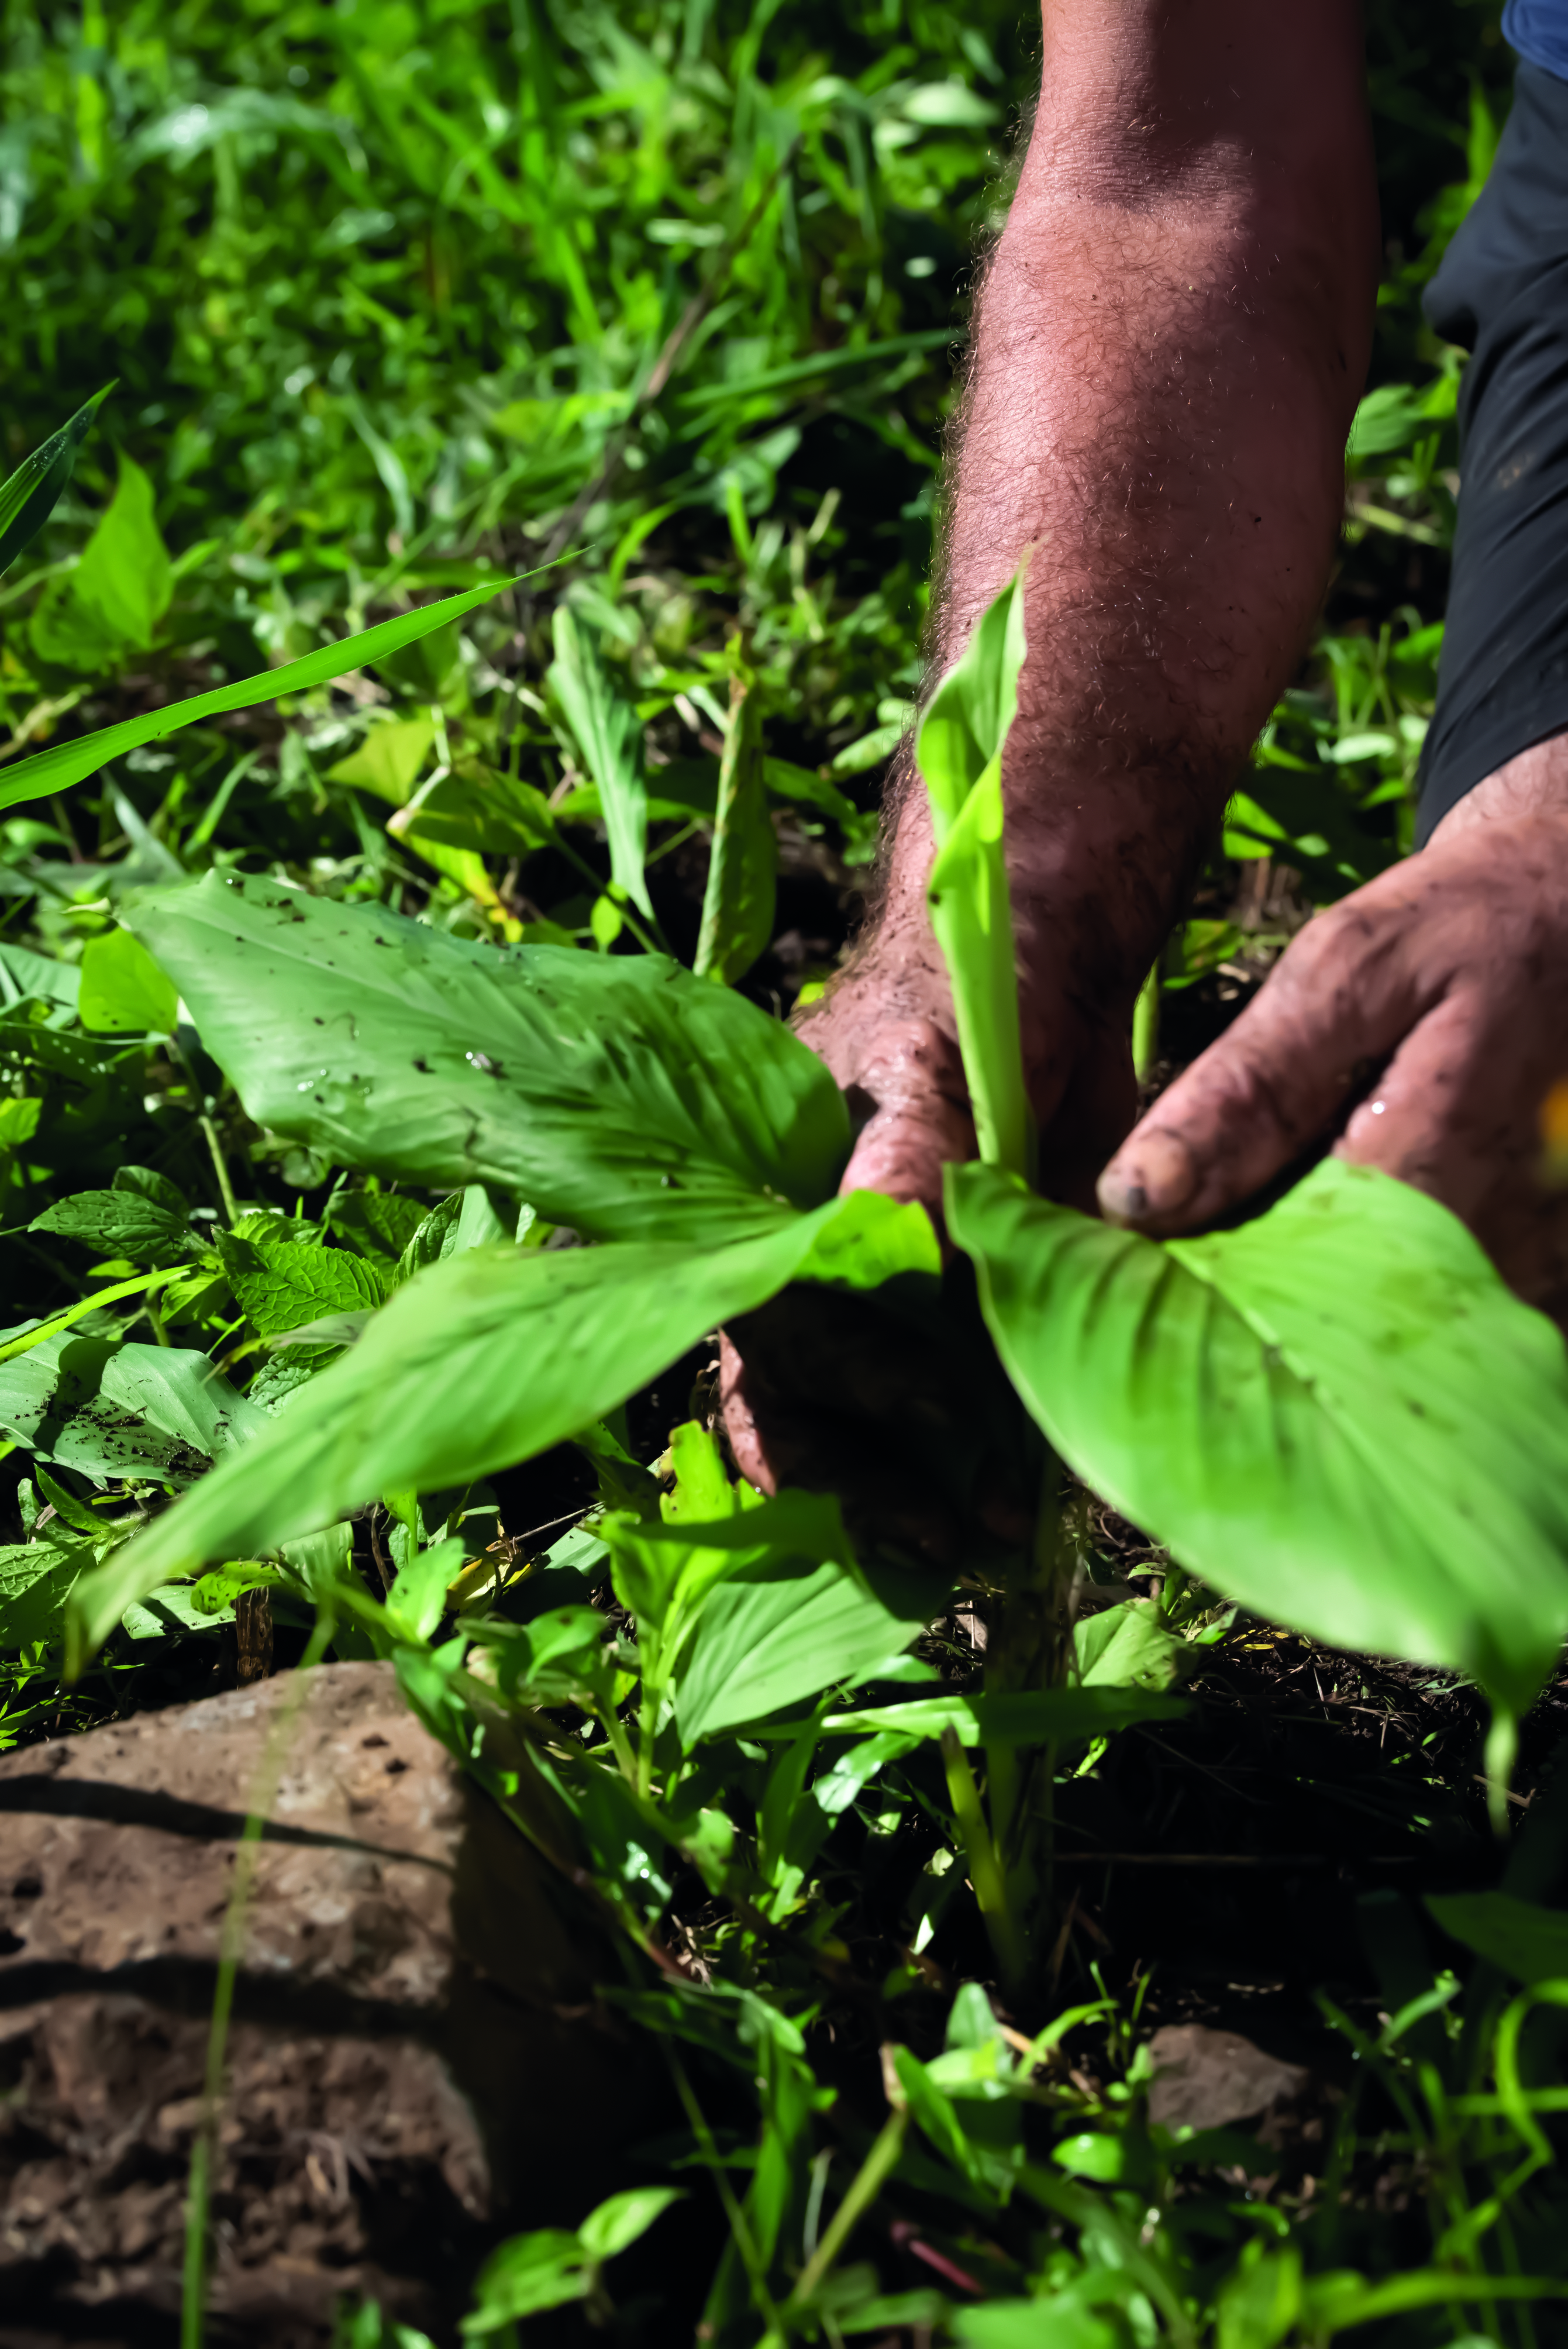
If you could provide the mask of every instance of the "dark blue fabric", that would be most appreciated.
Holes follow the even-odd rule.
[[[1568,0],[1508,0],[1501,24],[1504,39],[1527,61],[1568,79]]]
[[[1433,720],[1423,747],[1417,832],[1420,844],[1451,806],[1482,779],[1533,743],[1568,729],[1568,80],[1526,62],[1518,70],[1513,105],[1487,185],[1456,235],[1422,300],[1427,319],[1444,339],[1470,348],[1459,404],[1460,492],[1450,591]]]

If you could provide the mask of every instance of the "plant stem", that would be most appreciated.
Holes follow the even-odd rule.
[[[711,2173],[737,2248],[750,2282],[753,2297],[768,2326],[767,2339],[781,2338],[779,2312],[768,2290],[766,2276],[748,2225],[678,2053],[666,2040],[662,2046],[681,2101],[704,2160]]]
[[[1131,1052],[1135,1074],[1140,1084],[1147,1079],[1159,1056],[1161,999],[1162,980],[1161,961],[1156,960],[1135,1001],[1132,1024]]]
[[[1026,1951],[1018,1923],[1010,1908],[999,1862],[965,1750],[954,1728],[944,1730],[941,1742],[950,1798],[968,1862],[970,1877],[995,1954],[1009,1992],[1016,1991],[1024,1980],[1026,1968]]]
[[[227,1167],[225,1154],[213,1121],[205,1113],[201,1113],[198,1122],[207,1141],[214,1166],[221,1196],[229,1226],[233,1230],[239,1220],[239,1211]]]
[[[830,2269],[851,2230],[874,2199],[899,2157],[909,2122],[906,2107],[891,2112],[797,2282],[782,2313],[786,2322],[803,2306]]]

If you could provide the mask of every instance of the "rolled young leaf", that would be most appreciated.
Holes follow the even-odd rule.
[[[548,676],[599,794],[611,854],[613,879],[644,915],[653,917],[645,874],[648,798],[641,761],[641,722],[634,707],[614,692],[592,636],[585,633],[568,605],[562,604],[554,614],[553,635],[556,657]]]
[[[356,1346],[310,1382],[307,1403],[287,1406],[233,1456],[72,1593],[69,1669],[77,1673],[132,1601],[162,1582],[219,1559],[260,1556],[386,1492],[459,1485],[531,1456],[609,1413],[724,1319],[757,1308],[793,1278],[865,1288],[904,1269],[938,1271],[938,1247],[924,1210],[857,1192],[758,1237],[699,1255],[687,1247],[639,1245],[552,1251],[495,1247],[469,1249],[416,1276],[372,1321]]]
[[[947,1227],[976,1264],[985,1317],[1017,1392],[1053,1444],[1091,1486],[1214,1587],[1264,1616],[1346,1649],[1377,1651],[1471,1674],[1509,1712],[1523,1711],[1553,1667],[1568,1629],[1568,1354],[1554,1325],[1513,1297],[1460,1222],[1430,1198],[1385,1174],[1327,1159],[1270,1212],[1236,1230],[1159,1244],[1037,1198],[995,1168],[947,1169]]]
[[[986,609],[963,657],[937,688],[916,735],[916,761],[927,790],[937,851],[926,887],[933,928],[946,962],[981,1160],[1026,1176],[1033,1163],[1033,1126],[1024,1083],[1016,962],[1005,854],[1001,768],[1003,748],[1016,710],[1017,682],[1025,655],[1022,566],[1008,588]]]
[[[599,1238],[679,1238],[713,1245],[781,1224],[831,1196],[851,1150],[845,1102],[825,1067],[780,1021],[659,956],[603,957],[555,947],[496,947],[465,941],[374,906],[346,905],[267,881],[209,874],[199,883],[141,895],[124,916],[179,988],[203,1040],[257,1122],[383,1174],[439,1186],[490,1181],[518,1191],[546,1218]]]
[[[769,811],[764,757],[755,678],[738,668],[731,678],[729,724],[718,780],[716,819],[694,971],[727,986],[739,979],[766,948],[771,937],[776,898],[777,843]]]
[[[255,706],[323,684],[387,656],[459,617],[518,582],[500,576],[495,582],[413,610],[283,666],[46,749],[7,769],[0,781],[0,808],[51,795],[92,774],[113,759],[209,718]]]

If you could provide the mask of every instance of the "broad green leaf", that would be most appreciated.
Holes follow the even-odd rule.
[[[939,685],[921,722],[915,755],[930,802],[936,853],[926,888],[933,928],[946,963],[981,1160],[1026,1175],[1032,1164],[1033,1129],[1024,1082],[1016,972],[1004,842],[1002,755],[1016,705],[1017,682],[1025,657],[1023,568],[983,616],[963,657]]]
[[[1547,1909],[1501,1891],[1426,1897],[1425,1904],[1443,1931],[1527,1985],[1542,1981],[1568,1979],[1568,1911]]]
[[[791,1557],[816,1557],[846,1542],[836,1502],[831,1496],[787,1492],[755,1511],[727,1512],[709,1522],[667,1524],[624,1512],[611,1513],[599,1528],[610,1549],[613,1585],[621,1602],[636,1619],[645,1680],[661,1685],[668,1679],[711,1589],[723,1578],[767,1557],[773,1546],[783,1544]]]
[[[619,2254],[640,2238],[673,2202],[684,2199],[683,2189],[659,2187],[631,2189],[610,2197],[591,2213],[579,2229],[579,2239],[587,2255],[600,2264]]]
[[[861,1679],[907,1648],[924,1628],[924,1617],[912,1612],[902,1619],[854,1572],[847,1541],[820,1563],[775,1544],[767,1557],[715,1588],[703,1610],[675,1692],[682,1746],[799,1703],[841,1682]],[[738,1522],[749,1527],[764,1515],[758,1510]]]
[[[388,822],[388,831],[429,858],[437,848],[524,858],[557,841],[556,824],[544,794],[538,788],[473,760],[464,760],[440,780],[424,788]]]
[[[80,1192],[62,1200],[34,1219],[27,1228],[60,1235],[88,1247],[100,1258],[124,1257],[142,1265],[169,1264],[191,1252],[197,1245],[185,1214],[173,1215],[164,1206],[129,1188],[106,1191]]]
[[[398,1572],[386,1604],[386,1612],[398,1629],[416,1640],[428,1640],[446,1610],[448,1588],[464,1566],[464,1544],[453,1537],[419,1551]]]
[[[604,1239],[691,1235],[708,1245],[777,1225],[830,1196],[851,1146],[846,1105],[823,1064],[780,1023],[741,998],[703,983],[661,956],[600,957],[551,946],[500,948],[466,941],[372,906],[336,905],[274,883],[212,874],[195,885],[144,895],[128,916],[183,995],[208,1050],[234,1081],[250,1114],[276,1132],[319,1143],[336,1160],[432,1186],[487,1181],[518,1191],[546,1219]]]
[[[79,1337],[67,1331],[0,1365],[0,1428],[38,1458],[61,1463],[96,1480],[129,1476],[188,1483],[213,1458],[271,1422],[221,1376],[204,1354],[192,1350]]]
[[[0,1547],[0,1652],[11,1653],[21,1648],[57,1635],[65,1601],[77,1576],[93,1563],[95,1551],[86,1540],[46,1540]]]
[[[309,1383],[308,1399],[288,1402],[238,1454],[133,1541],[77,1597],[74,1638],[78,1666],[139,1593],[223,1557],[262,1556],[388,1491],[462,1485],[551,1446],[613,1410],[725,1318],[756,1308],[793,1278],[826,1278],[852,1286],[884,1278],[893,1257],[889,1234],[906,1234],[910,1268],[926,1268],[935,1249],[928,1218],[875,1194],[857,1193],[750,1239],[699,1254],[681,1246],[639,1244],[553,1251],[500,1247],[468,1249],[415,1277],[373,1320],[359,1343]],[[855,1235],[866,1236],[866,1267],[855,1264]]]
[[[1134,1686],[1150,1691],[1170,1688],[1202,1661],[1202,1652],[1163,1627],[1158,1606],[1152,1600],[1133,1599],[1078,1620],[1074,1630],[1078,1670],[1084,1686]]]
[[[566,604],[560,604],[553,616],[554,659],[548,678],[573,734],[587,771],[598,788],[610,850],[613,879],[644,915],[653,916],[645,876],[648,800],[641,757],[641,723],[634,707],[616,694],[606,675],[595,641]]]
[[[0,946],[0,992],[5,994],[8,1005],[32,998],[49,1003],[62,1012],[76,1015],[82,977],[78,966],[63,963],[7,941]]]
[[[94,1031],[172,1034],[178,1023],[178,994],[149,953],[127,929],[119,927],[88,941],[83,952],[77,1009],[83,1026]]]
[[[599,1528],[609,1546],[615,1594],[636,1619],[645,1687],[661,1690],[672,1679],[694,1630],[706,1630],[710,1610],[718,1609],[720,1623],[706,1664],[694,1658],[682,1672],[677,1700],[685,1744],[719,1726],[776,1710],[857,1668],[885,1661],[917,1634],[922,1623],[902,1624],[859,1579],[837,1500],[830,1495],[788,1491],[765,1503],[704,1522],[658,1523],[614,1512]],[[751,1597],[725,1606],[719,1588],[745,1578],[756,1587]],[[799,1638],[783,1631],[798,1609],[810,1618]],[[766,1659],[753,1652],[758,1640],[771,1641]]]
[[[0,779],[0,808],[51,795],[93,774],[114,759],[207,719],[253,707],[309,689],[375,662],[440,628],[516,583],[502,577],[490,585],[418,608],[273,669],[139,715],[88,735],[54,745],[7,768]]]
[[[356,1253],[302,1242],[288,1219],[249,1217],[240,1232],[217,1234],[216,1245],[227,1278],[242,1310],[260,1338],[274,1338],[332,1316],[373,1310],[384,1301],[386,1281],[378,1268]]]
[[[1470,1673],[1509,1711],[1523,1710],[1553,1665],[1568,1627],[1568,1355],[1554,1326],[1513,1298],[1459,1220],[1426,1195],[1379,1173],[1328,1159],[1270,1212],[1234,1231],[1158,1244],[1034,1197],[997,1169],[949,1169],[948,1229],[976,1262],[985,1316],[1016,1388],[1054,1445],[1095,1490],[1218,1588],[1264,1616],[1348,1649],[1380,1652]]]
[[[668,1451],[669,1468],[676,1480],[673,1489],[660,1497],[660,1515],[665,1522],[678,1524],[686,1522],[706,1523],[733,1514],[741,1505],[740,1488],[730,1484],[715,1434],[698,1422],[690,1421],[671,1431]]]
[[[37,1129],[43,1108],[43,1101],[36,1095],[0,1097],[0,1149],[14,1150],[33,1138]]]
[[[767,947],[772,936],[776,895],[777,842],[769,812],[758,701],[755,678],[738,668],[732,678],[728,727],[719,776],[717,809],[694,971],[727,986],[739,979]]]
[[[936,843],[939,851],[987,768],[1001,756],[1016,710],[1017,685],[1026,656],[1024,594],[1026,562],[982,616],[962,657],[940,681],[923,715],[916,740],[916,759],[931,802]]]
[[[875,1735],[889,1731],[913,1737],[938,1738],[951,1727],[964,1744],[999,1748],[1058,1742],[1080,1742],[1114,1732],[1136,1721],[1181,1718],[1187,1709],[1181,1700],[1140,1689],[1096,1686],[1009,1692],[991,1695],[919,1697],[900,1704],[865,1708],[825,1717],[822,1734]]]
[[[94,672],[129,650],[149,650],[173,593],[172,564],[156,523],[152,485],[141,468],[122,453],[116,492],[93,532],[76,568],[49,582],[34,613],[29,632],[32,647],[41,659]]]
[[[465,2338],[482,2338],[503,2329],[511,2333],[518,2319],[583,2297],[591,2282],[589,2258],[576,2234],[556,2230],[538,2230],[514,2238],[497,2248],[485,2261],[474,2284],[476,2306],[461,2322]]]
[[[356,750],[327,770],[328,779],[364,788],[397,809],[406,805],[434,744],[436,729],[434,718],[426,715],[399,719],[386,719],[371,724]]]
[[[62,429],[36,449],[0,487],[0,574],[10,566],[42,528],[71,478],[77,450],[104,400],[116,387],[112,381],[83,405]]]

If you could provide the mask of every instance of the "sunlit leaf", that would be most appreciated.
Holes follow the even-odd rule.
[[[1568,1630],[1568,1357],[1555,1327],[1511,1296],[1464,1226],[1430,1198],[1381,1174],[1328,1159],[1269,1213],[1233,1231],[1159,1244],[1038,1199],[996,1170],[948,1169],[948,1228],[976,1262],[985,1318],[1016,1386],[1052,1443],[1094,1489],[1216,1588],[1262,1614],[1340,1646],[1387,1653],[1470,1673],[1509,1710],[1522,1710],[1539,1689]]]
[[[55,745],[7,767],[0,778],[0,808],[50,795],[92,774],[112,760],[204,719],[253,707],[328,682],[384,657],[480,605],[514,583],[504,577],[492,584],[416,609],[261,675],[241,679],[210,692],[149,710],[98,731]]]
[[[66,424],[26,458],[0,488],[0,574],[10,566],[44,525],[71,478],[77,449],[97,416],[98,409],[116,386],[112,381],[86,402]]]
[[[916,738],[916,760],[927,790],[937,851],[926,885],[933,928],[946,963],[981,1159],[1022,1174],[1029,1171],[1033,1129],[1024,1083],[1016,960],[1003,834],[1002,754],[1016,706],[1017,684],[1025,655],[1023,569],[982,616],[961,659],[940,683],[926,709]]]
[[[694,971],[727,985],[740,978],[766,948],[772,936],[776,893],[777,843],[769,812],[756,679],[738,671],[732,679],[728,730],[720,769],[716,818]]]
[[[284,1407],[239,1454],[145,1532],[76,1596],[75,1655],[84,1659],[139,1593],[221,1557],[263,1555],[387,1491],[458,1486],[546,1449],[613,1410],[723,1319],[755,1308],[792,1278],[820,1278],[859,1287],[888,1277],[903,1241],[904,1268],[929,1270],[935,1259],[935,1240],[924,1212],[859,1192],[750,1239],[699,1254],[681,1246],[636,1244],[558,1251],[495,1247],[469,1249],[427,1270],[401,1288],[353,1348]]]
[[[547,1219],[600,1237],[698,1236],[710,1244],[777,1225],[830,1196],[850,1147],[844,1101],[821,1062],[777,1019],[659,957],[598,957],[555,947],[486,947],[370,906],[337,905],[276,884],[213,874],[198,885],[143,895],[126,916],[179,986],[209,1050],[234,1082],[251,1115],[277,1133],[319,1143],[335,1160],[427,1185],[491,1182],[516,1190]]]

